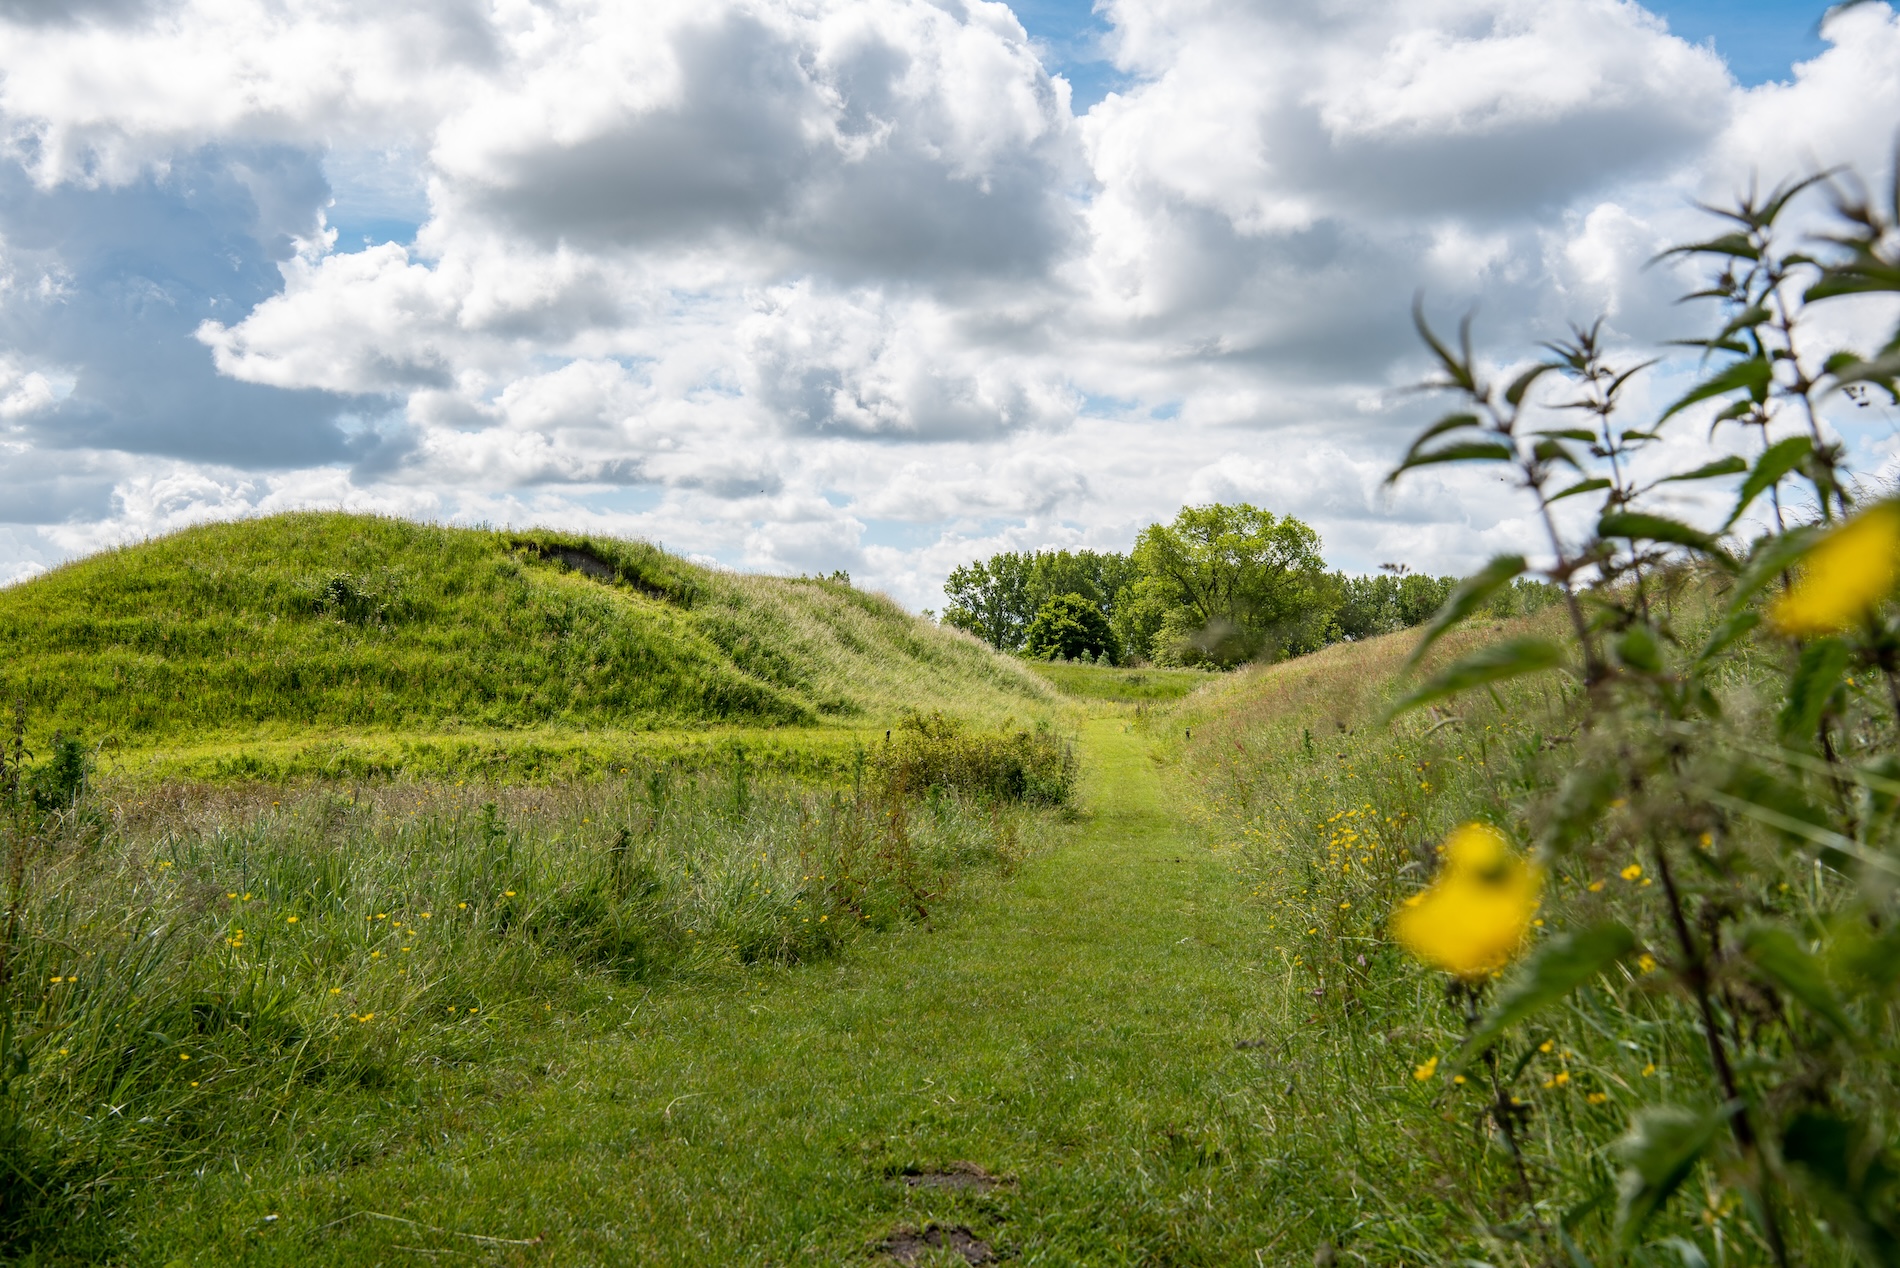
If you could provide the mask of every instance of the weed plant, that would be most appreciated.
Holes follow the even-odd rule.
[[[261,785],[98,789],[47,815],[16,794],[7,840],[12,865],[0,982],[0,1243],[17,1252],[36,1245],[79,1254],[128,1191],[272,1151],[314,1169],[346,1166],[374,1154],[397,1120],[444,1114],[508,1081],[508,1056],[539,1030],[621,1015],[658,981],[709,981],[752,965],[797,963],[828,955],[865,932],[929,918],[972,872],[1008,870],[1043,838],[1047,816],[1018,801],[935,786],[910,795],[870,762],[855,794],[766,777],[737,761],[721,772],[634,769],[616,781],[555,789],[387,782],[286,792]]]
[[[1061,805],[1069,801],[1078,771],[1073,745],[1046,726],[993,733],[973,731],[956,719],[934,712],[909,716],[894,732],[895,738],[876,755],[876,770],[880,784],[901,794],[917,795],[936,790],[994,800],[1021,801],[1038,805]]]
[[[1703,380],[1656,419],[1629,425],[1620,393],[1642,366],[1619,363],[1589,327],[1504,383],[1493,384],[1463,335],[1455,346],[1419,326],[1459,407],[1422,435],[1395,473],[1444,461],[1497,463],[1532,502],[1549,537],[1540,575],[1563,594],[1547,617],[1490,640],[1460,624],[1532,567],[1521,555],[1500,558],[1458,588],[1401,665],[1388,642],[1385,664],[1405,672],[1448,636],[1451,656],[1389,706],[1335,658],[1273,673],[1268,690],[1305,697],[1284,721],[1249,710],[1204,722],[1201,768],[1225,822],[1246,840],[1253,889],[1280,941],[1290,1041],[1285,1054],[1310,1071],[1297,1128],[1324,1136],[1386,1115],[1398,1137],[1371,1151],[1352,1139],[1329,1169],[1341,1245],[1371,1261],[1684,1264],[1900,1264],[1900,1065],[1896,722],[1900,722],[1900,505],[1865,496],[1822,418],[1826,403],[1877,391],[1900,402],[1900,333],[1871,357],[1822,343],[1809,310],[1838,296],[1900,289],[1900,187],[1888,209],[1837,186],[1832,232],[1795,250],[1780,220],[1810,180],[1727,209],[1724,233],[1681,252],[1717,262],[1706,296],[1723,309]],[[1660,469],[1651,450],[1673,420],[1709,401],[1715,427],[1741,427],[1755,452]],[[1741,475],[1733,510],[1714,532],[1663,514],[1670,485]],[[1587,528],[1569,525],[1557,503],[1595,494],[1602,504]],[[1380,1153],[1393,1178],[1356,1170]]]

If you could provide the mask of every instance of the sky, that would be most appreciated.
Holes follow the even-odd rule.
[[[1405,390],[1427,370],[1408,316],[1415,294],[1442,324],[1475,310],[1480,344],[1503,366],[1596,316],[1628,357],[1707,318],[1672,301],[1696,279],[1650,257],[1707,228],[1693,204],[1837,162],[1884,181],[1900,131],[1900,19],[1876,3],[1821,21],[1821,6],[1754,0],[1183,0],[485,0],[0,0],[0,584],[84,553],[210,520],[330,506],[465,524],[544,525],[645,537],[712,564],[783,573],[846,571],[914,608],[937,607],[950,568],[1006,548],[1127,549],[1139,529],[1189,503],[1244,500],[1311,522],[1335,566],[1461,572],[1529,538],[1528,511],[1488,474],[1441,468],[1387,489],[1384,476],[1431,405]],[[1833,420],[1866,471],[1893,474],[1900,418],[1879,409]],[[1670,362],[1639,381],[1634,404],[1653,409],[1694,369]],[[1892,317],[1873,306],[1843,318],[1851,340]]]

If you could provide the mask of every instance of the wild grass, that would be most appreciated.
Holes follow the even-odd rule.
[[[1211,831],[1234,846],[1251,901],[1273,941],[1268,1002],[1279,1032],[1261,1051],[1260,1086],[1275,1098],[1276,1133],[1309,1167],[1294,1201],[1312,1205],[1341,1258],[1370,1263],[1538,1263],[1557,1245],[1578,1262],[1685,1265],[1770,1263],[1772,1256],[1722,1168],[1701,1169],[1626,1254],[1615,1235],[1619,1139],[1644,1107],[1719,1097],[1695,1003],[1656,969],[1674,945],[1650,866],[1618,827],[1618,808],[1592,839],[1552,860],[1532,940],[1614,919],[1636,931],[1640,952],[1506,1040],[1494,1069],[1479,1061],[1448,1078],[1473,1017],[1443,976],[1407,958],[1389,935],[1388,917],[1432,876],[1446,833],[1469,820],[1495,823],[1517,842],[1532,842],[1550,822],[1549,794],[1588,753],[1593,738],[1579,729],[1576,688],[1557,680],[1521,680],[1459,697],[1455,709],[1380,723],[1414,636],[1402,633],[1243,673],[1191,704],[1192,740],[1183,747]],[[1738,823],[1700,847],[1708,869],[1744,867],[1755,909],[1810,929],[1824,929],[1853,893],[1853,883],[1766,832]],[[1871,1046],[1812,1071],[1877,1136],[1892,1129],[1900,1091],[1890,1053],[1900,1033],[1891,1009],[1862,1018]],[[1747,1045],[1781,1053],[1815,1021],[1732,970],[1721,977],[1723,1022]],[[1734,736],[1774,732],[1770,709],[1744,656],[1721,690]],[[1839,1228],[1810,1218],[1785,1231],[1796,1263],[1857,1263]],[[1499,1133],[1491,1109],[1501,1095],[1519,1116],[1514,1141]],[[1449,637],[1448,659],[1485,634],[1475,629]],[[1673,618],[1691,646],[1699,615],[1684,609]],[[1799,1088],[1767,1087],[1768,1096],[1800,1096]]]
[[[581,1015],[630,1008],[659,983],[715,983],[750,966],[797,964],[828,956],[868,932],[935,918],[971,874],[1012,870],[1048,833],[1047,812],[935,785],[908,795],[861,767],[856,788],[825,788],[760,775],[738,760],[715,773],[646,766],[611,780],[555,788],[381,781],[289,792],[261,785],[166,785],[97,790],[38,827],[19,818],[12,839],[23,862],[0,966],[0,1049],[10,1066],[0,1099],[0,1245],[88,1259],[128,1195],[266,1155],[320,1170],[354,1165],[385,1149],[393,1121],[418,1122],[490,1093],[520,1047]]]
[[[1127,668],[1042,661],[1024,661],[1026,667],[1066,696],[1087,700],[1132,703],[1143,703],[1175,700],[1215,681],[1215,676],[1206,671],[1190,669]]]
[[[737,576],[695,566],[644,543],[597,537],[452,528],[364,515],[301,513],[199,528],[78,561],[0,593],[0,695],[27,701],[38,742],[55,730],[130,751],[295,742],[312,731],[390,736],[463,730],[492,735],[536,727],[588,733],[731,726],[889,725],[907,709],[936,709],[991,723],[1044,708],[1051,695],[1038,679],[966,636],[919,621],[888,600],[835,581]]]

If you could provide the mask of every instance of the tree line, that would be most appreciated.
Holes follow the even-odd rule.
[[[1172,522],[1143,528],[1130,553],[1056,550],[1000,553],[953,569],[945,584],[944,623],[976,635],[999,649],[1036,658],[1223,668],[1254,660],[1274,660],[1315,650],[1330,643],[1367,638],[1421,624],[1441,608],[1460,579],[1412,573],[1402,565],[1387,565],[1375,576],[1350,576],[1326,567],[1318,533],[1299,519],[1240,503],[1183,507]],[[1500,617],[1535,611],[1556,598],[1554,585],[1526,580],[1493,595],[1486,610]]]

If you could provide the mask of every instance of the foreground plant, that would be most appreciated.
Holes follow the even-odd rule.
[[[1862,500],[1825,409],[1876,392],[1900,404],[1900,329],[1871,357],[1822,345],[1808,318],[1814,306],[1841,295],[1900,291],[1900,186],[1886,209],[1836,187],[1834,234],[1796,251],[1779,224],[1812,179],[1723,210],[1726,232],[1669,254],[1716,261],[1716,277],[1698,294],[1722,307],[1698,384],[1654,418],[1630,426],[1621,393],[1649,363],[1623,365],[1590,327],[1501,384],[1484,374],[1464,329],[1454,347],[1417,322],[1459,407],[1423,432],[1392,476],[1449,461],[1500,464],[1537,509],[1548,563],[1501,556],[1454,592],[1420,641],[1411,664],[1500,588],[1533,571],[1562,590],[1569,638],[1524,635],[1484,645],[1441,669],[1398,701],[1395,715],[1528,675],[1560,673],[1569,720],[1567,775],[1523,806],[1543,868],[1580,877],[1621,875],[1626,890],[1610,911],[1590,890],[1537,937],[1510,915],[1535,899],[1529,880],[1502,881],[1510,851],[1491,829],[1465,828],[1447,844],[1438,881],[1393,915],[1390,932],[1419,958],[1451,974],[1461,999],[1485,997],[1449,1073],[1478,1060],[1523,1074],[1531,1060],[1508,1051],[1581,989],[1621,1010],[1611,1024],[1635,1027],[1637,1010],[1661,1009],[1651,1027],[1690,1026],[1700,1037],[1701,1067],[1675,1071],[1669,1100],[1644,1098],[1610,1151],[1622,1164],[1614,1184],[1522,1165],[1514,1099],[1500,1092],[1491,1119],[1521,1178],[1522,1219],[1549,1256],[1587,1264],[1582,1225],[1614,1200],[1614,1242],[1629,1247],[1700,1166],[1711,1191],[1739,1196],[1754,1238],[1731,1252],[1788,1265],[1845,1240],[1870,1264],[1900,1264],[1900,1176],[1890,1092],[1900,966],[1900,755],[1894,742],[1900,714],[1900,503]],[[1666,494],[1740,475],[1732,508],[1713,532],[1664,513]],[[1717,440],[1739,427],[1742,453],[1713,448],[1682,469],[1660,468],[1653,447],[1709,411],[1700,424]],[[1542,1195],[1579,1188],[1596,1194],[1552,1216]],[[1493,990],[1487,981],[1523,948],[1524,963]],[[1569,508],[1594,497],[1597,513],[1580,525]]]

